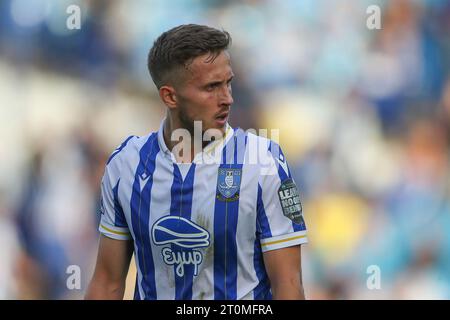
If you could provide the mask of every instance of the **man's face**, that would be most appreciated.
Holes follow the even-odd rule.
[[[225,51],[222,51],[213,62],[209,53],[194,59],[185,72],[186,75],[185,80],[176,90],[177,94],[177,105],[179,120],[188,130],[192,130],[194,121],[202,121],[202,131],[213,128],[225,131],[225,126],[228,120],[231,106],[233,102],[231,85],[231,81],[234,75],[231,66],[229,54]]]

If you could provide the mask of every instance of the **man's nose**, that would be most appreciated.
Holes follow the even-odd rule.
[[[226,85],[224,89],[222,89],[221,98],[221,104],[226,105],[232,105],[234,101],[232,95],[232,91],[231,87],[227,86]]]

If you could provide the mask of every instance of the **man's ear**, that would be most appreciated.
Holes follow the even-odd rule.
[[[171,86],[164,85],[166,86],[161,86],[159,90],[159,94],[161,99],[164,103],[169,109],[173,109],[177,107],[177,101],[176,90]]]

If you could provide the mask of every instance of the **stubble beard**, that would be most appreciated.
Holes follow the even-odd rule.
[[[179,108],[179,120],[183,128],[184,128],[190,132],[192,139],[194,136],[194,120],[191,118],[189,116],[183,107]]]
[[[179,109],[179,120],[183,128],[185,128],[190,133],[192,142],[195,137],[194,132],[194,121],[200,121],[202,120],[195,120],[190,117],[187,113],[183,107]],[[201,137],[205,137],[205,131],[209,128],[205,127],[205,123],[202,121],[202,124]],[[207,146],[207,145],[213,141],[208,140],[204,142],[202,138],[201,144],[203,148]],[[213,128],[222,132],[222,135],[224,135],[225,127],[224,125],[224,128]]]

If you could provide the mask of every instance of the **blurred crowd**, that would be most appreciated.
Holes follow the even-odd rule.
[[[325,0],[202,1],[108,0],[5,0],[0,2],[0,243],[0,299],[81,299],[93,272],[98,238],[97,231],[100,181],[108,155],[129,135],[143,135],[157,129],[165,111],[147,71],[146,58],[152,43],[161,32],[183,23],[205,24],[228,30],[233,38],[231,53],[235,79],[233,83],[234,104],[230,122],[234,127],[280,129],[280,141],[300,190],[309,234],[309,244],[303,247],[303,278],[306,295],[308,299],[450,299],[450,0],[375,0],[353,1]],[[81,10],[81,29],[69,30],[66,25],[67,6],[77,4]],[[368,29],[366,8],[376,4],[381,10],[381,29]],[[67,285],[69,265],[80,266],[82,287],[70,291]],[[373,288],[368,283],[373,265],[379,269],[379,287]],[[131,298],[132,280],[126,294]]]

